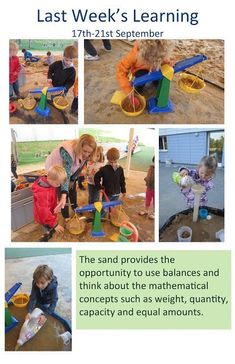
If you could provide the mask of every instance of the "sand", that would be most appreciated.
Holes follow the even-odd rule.
[[[192,213],[187,214],[189,215],[181,214],[177,215],[170,225],[164,230],[160,236],[159,242],[178,242],[177,237],[177,230],[182,226],[189,226],[192,230],[192,242],[216,242],[220,241],[215,238],[216,232],[224,228],[224,217],[220,216],[210,213],[211,217],[211,220],[198,219],[198,221],[194,223],[192,220]]]
[[[50,316],[49,316],[45,324],[35,336],[21,347],[20,346],[19,351],[71,351],[71,343],[68,345],[64,345],[63,340],[58,336],[66,331],[65,327],[63,326],[61,322]],[[14,351],[17,340],[27,312],[27,308],[18,308],[10,304],[9,309],[10,313],[19,321],[18,325],[9,331],[5,336],[5,351]]]
[[[176,61],[191,57],[200,53],[207,55],[208,60],[198,65],[191,67],[189,71],[208,81],[205,88],[199,94],[187,94],[178,87],[180,76],[176,74],[171,84],[170,97],[174,105],[174,112],[165,114],[156,114],[150,115],[146,110],[140,116],[134,117],[127,117],[121,110],[119,106],[110,103],[113,93],[117,90],[121,90],[116,78],[116,66],[119,61],[131,48],[131,43],[119,40],[112,40],[112,52],[108,53],[101,49],[102,42],[98,40],[93,42],[100,55],[100,60],[92,62],[87,60],[84,67],[85,73],[84,79],[85,93],[84,109],[85,107],[85,123],[90,124],[126,124],[187,124],[222,124],[224,121],[224,44],[222,40],[176,40],[172,56]],[[155,88],[151,86],[145,89],[144,95],[147,99],[155,94]]]
[[[125,199],[123,207],[125,212],[129,217],[131,222],[135,225],[139,233],[139,241],[144,242],[154,242],[154,221],[148,218],[148,216],[141,216],[137,213],[144,208],[144,203],[145,201],[144,196],[136,196],[140,193],[144,193],[146,189],[144,179],[146,172],[130,171],[129,176],[126,180],[127,188],[127,198]],[[71,235],[66,228],[64,233],[62,234],[55,233],[49,242],[113,242],[111,237],[119,232],[119,229],[111,224],[110,221],[105,220],[102,224],[103,230],[105,233],[104,237],[91,237],[92,224],[90,222],[86,224],[86,229],[81,235]],[[12,241],[17,242],[27,242],[38,241],[42,234],[42,227],[39,225],[32,222],[26,226],[12,233]],[[85,206],[88,202],[88,195],[87,190],[85,191],[78,190],[78,206]],[[60,213],[59,215],[59,223],[63,226],[65,226],[65,222]],[[92,214],[86,214],[87,217],[92,217]]]
[[[73,94],[73,87],[71,87],[66,97],[69,104],[68,108],[62,111],[56,109],[53,105],[48,103],[48,106],[51,111],[50,116],[46,118],[41,116],[37,114],[34,110],[28,111],[20,107],[17,100],[13,101],[17,108],[16,112],[10,115],[10,123],[13,124],[65,124],[63,123],[76,124],[78,121],[78,116],[74,114],[70,114],[70,108],[74,97]],[[21,99],[27,97],[29,90],[46,86],[48,66],[44,66],[42,60],[36,63],[32,63],[28,66],[24,67],[25,82],[20,88]],[[56,55],[54,57],[55,61],[60,60],[62,56]],[[19,56],[20,62],[22,65],[24,62],[23,58]],[[40,56],[36,50],[34,56]],[[77,69],[77,60],[74,63],[75,68]],[[50,100],[50,94],[48,94],[48,100]],[[41,56],[42,59],[45,58]],[[39,96],[37,93],[37,97]]]

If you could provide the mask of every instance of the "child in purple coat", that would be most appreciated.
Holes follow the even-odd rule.
[[[190,176],[195,184],[199,184],[204,187],[204,191],[201,195],[200,202],[200,207],[206,206],[208,201],[207,192],[214,187],[213,178],[215,174],[217,167],[217,159],[213,156],[204,156],[201,160],[197,168],[198,169],[190,169],[183,167],[180,168],[179,171],[181,177]],[[194,208],[194,194],[191,187],[181,187],[181,191],[185,198],[187,204],[189,208]]]

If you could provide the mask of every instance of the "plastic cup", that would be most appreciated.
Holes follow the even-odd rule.
[[[208,215],[208,210],[203,208],[199,210],[199,217],[202,219],[206,219]]]
[[[71,333],[68,331],[64,332],[64,333],[59,335],[59,337],[61,337],[63,341],[64,345],[68,345],[69,344],[72,337]]]
[[[190,227],[186,226],[184,226],[180,227],[177,231],[177,235],[179,243],[180,242],[191,242],[192,236],[192,229]]]

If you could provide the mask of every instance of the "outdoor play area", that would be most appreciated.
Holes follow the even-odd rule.
[[[159,130],[159,215],[159,242],[224,242],[224,130],[212,128],[198,129],[179,129],[174,128]]]
[[[71,249],[31,248],[7,248],[5,251],[5,351],[72,351],[71,308]],[[54,272],[53,281],[58,283],[58,287],[57,291],[58,299],[55,309],[52,313],[48,313],[40,308],[40,304],[36,304],[36,306],[33,310],[30,317],[25,318],[29,311],[30,297],[33,279],[33,274],[38,267],[45,265]],[[39,320],[42,314],[46,318],[42,321]]]
[[[138,99],[133,104],[122,89],[117,79],[117,64],[135,47],[135,41],[119,40],[111,40],[111,51],[105,51],[101,40],[92,40],[92,44],[96,48],[99,58],[94,61],[84,59],[84,68],[85,116],[84,121],[88,124],[101,124],[105,122],[111,124],[156,124],[220,124],[224,122],[224,44],[223,40],[172,40],[171,45],[170,56],[173,66],[166,64],[157,71],[133,78],[130,71],[128,76],[128,66],[131,72],[132,67],[130,60],[126,59],[125,71],[133,90],[142,87],[141,96],[136,91],[134,96]]]
[[[112,148],[118,149],[120,156],[118,163],[124,170],[126,189],[125,197],[120,196],[113,201],[109,201],[107,195],[101,193],[98,201],[93,204],[89,204],[88,197],[88,165],[83,168],[76,186],[77,200],[77,208],[73,211],[70,204],[68,204],[70,218],[66,219],[58,212],[58,224],[64,227],[63,233],[55,232],[48,242],[154,242],[154,209],[153,202],[151,203],[149,213],[140,213],[145,207],[146,178],[149,168],[153,166],[154,148],[156,141],[155,129],[139,127],[135,128],[126,128],[125,133],[117,127],[100,129],[88,128],[79,129],[72,126],[64,126],[55,131],[52,126],[41,127],[34,126],[28,131],[19,126],[14,126],[12,133],[12,156],[14,156],[17,178],[14,178],[15,188],[11,195],[12,207],[12,242],[24,242],[39,241],[43,232],[42,226],[34,221],[33,206],[33,195],[31,186],[38,177],[45,175],[45,160],[59,145],[65,141],[77,139],[83,135],[88,134],[94,137],[98,146],[103,148],[103,153],[106,157],[106,152]],[[108,162],[105,156],[104,165]]]
[[[10,87],[9,102],[10,124],[76,124],[78,121],[78,110],[77,105],[78,101],[77,86],[78,69],[77,48],[77,43],[72,40],[35,40],[18,39],[10,41]],[[72,47],[73,55],[67,47]],[[65,61],[70,63],[65,65]]]

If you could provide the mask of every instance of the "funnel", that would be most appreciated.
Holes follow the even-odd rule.
[[[195,196],[194,203],[193,218],[193,222],[196,222],[198,220],[198,216],[200,200],[201,195],[204,191],[205,190],[204,187],[199,184],[196,184],[191,187],[191,188]]]

